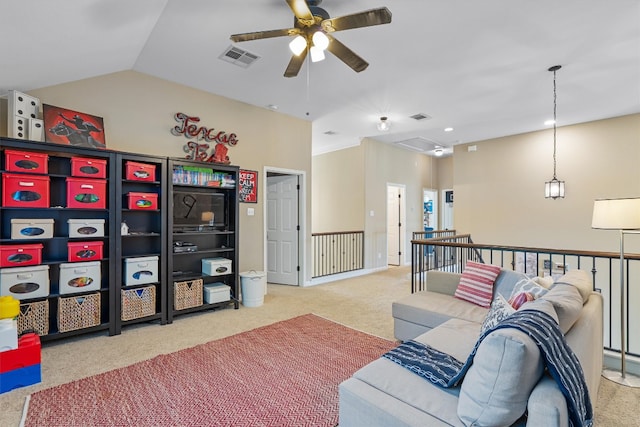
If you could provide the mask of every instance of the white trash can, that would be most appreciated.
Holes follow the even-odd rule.
[[[241,282],[242,304],[246,307],[257,307],[262,305],[264,301],[264,297],[266,289],[266,272],[250,270],[252,271],[248,271],[239,273]]]

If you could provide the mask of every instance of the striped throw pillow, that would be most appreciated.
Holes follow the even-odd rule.
[[[468,261],[462,275],[454,296],[458,298],[475,304],[484,307],[489,308],[491,304],[492,299],[494,282],[501,270],[499,266],[484,264]]]

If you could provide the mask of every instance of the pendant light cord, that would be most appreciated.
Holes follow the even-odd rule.
[[[553,139],[554,143],[553,158],[553,180],[557,179],[556,176],[556,162],[557,164],[556,157],[556,118],[557,100],[556,83],[556,73],[557,69],[553,69],[553,95],[554,99],[553,120]]]

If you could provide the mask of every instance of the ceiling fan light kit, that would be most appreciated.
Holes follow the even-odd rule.
[[[307,42],[303,36],[299,35],[298,35],[289,43],[289,47],[291,51],[294,55],[298,56],[305,50],[307,46]]]
[[[321,61],[325,59],[324,50],[319,47],[314,45],[310,49],[311,61],[313,62],[317,62]]]
[[[239,42],[285,36],[296,36],[288,45],[293,55],[284,73],[284,77],[293,77],[297,76],[309,52],[313,62],[321,61],[324,57],[324,50],[327,50],[355,71],[360,72],[367,68],[369,64],[349,48],[329,34],[333,32],[390,23],[392,15],[388,8],[384,7],[360,12],[331,19],[329,13],[318,6],[322,0],[285,0],[295,16],[294,28],[273,30],[236,34],[230,37],[233,42]]]
[[[323,31],[319,30],[314,33],[312,37],[313,45],[324,51],[325,50],[326,50],[329,44],[329,40],[325,33]]]

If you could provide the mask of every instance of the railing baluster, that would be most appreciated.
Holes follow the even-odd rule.
[[[348,231],[344,232],[324,233],[312,233],[312,248],[314,252],[312,256],[314,263],[312,270],[314,278],[357,270],[364,268],[364,231]]]
[[[594,290],[602,293],[605,300],[605,334],[604,341],[605,349],[620,352],[619,343],[614,345],[612,337],[615,333],[612,325],[619,326],[613,319],[619,314],[614,307],[619,306],[619,295],[614,298],[613,291],[618,288],[613,282],[621,279],[613,274],[619,269],[619,264],[614,268],[614,263],[619,262],[620,253],[573,250],[560,250],[545,248],[536,248],[474,244],[469,235],[446,234],[436,231],[432,231],[433,238],[423,239],[424,234],[415,233],[412,242],[412,292],[423,290],[426,285],[422,281],[429,270],[436,270],[462,272],[468,260],[479,260],[484,263],[483,253],[488,253],[489,263],[494,264],[494,258],[499,260],[499,265],[504,267],[505,255],[511,254],[511,270],[517,267],[516,254],[522,253],[524,257],[524,272],[530,276],[537,275],[549,275],[555,277],[566,272],[571,262],[575,262],[575,268],[582,268],[582,257],[591,258],[591,271]],[[626,295],[630,295],[632,289],[630,284],[634,278],[640,267],[640,254],[625,254],[626,279]],[[628,316],[626,327],[628,347],[627,354],[639,357],[630,340],[640,335],[640,326]],[[536,267],[530,271],[527,259],[527,254],[535,254]],[[427,248],[431,248],[435,262],[425,262]],[[563,260],[554,272],[554,258]],[[630,296],[626,300],[626,311],[630,312]],[[442,261],[438,261],[438,257],[442,257]]]

